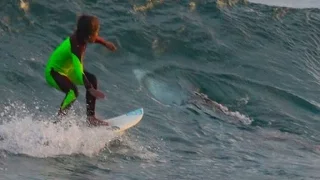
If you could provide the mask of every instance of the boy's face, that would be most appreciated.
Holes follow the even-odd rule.
[[[97,37],[98,37],[100,28],[99,24],[95,29],[93,33],[89,36],[87,42],[92,43],[94,43],[95,42]]]
[[[98,29],[96,32],[89,36],[88,41],[90,43],[96,42],[95,41],[99,34],[99,33]]]

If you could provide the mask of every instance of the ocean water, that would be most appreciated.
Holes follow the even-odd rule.
[[[249,0],[249,2],[263,4],[276,7],[282,7],[299,8],[320,8],[320,2],[317,0],[302,0],[304,1],[298,0]]]
[[[0,78],[0,179],[164,179],[198,179],[255,180],[286,179],[309,180],[320,179],[320,62],[320,14],[318,1],[297,1],[293,0],[269,1],[253,0],[249,1],[225,0],[155,1],[133,0],[127,1],[77,0],[71,1],[55,0],[39,1],[2,0],[0,4],[0,59],[1,63]],[[48,57],[54,48],[75,29],[77,17],[82,13],[92,14],[99,17],[101,24],[101,36],[115,43],[119,50],[114,53],[97,44],[88,45],[84,62],[85,68],[97,76],[100,90],[106,93],[107,98],[97,102],[97,115],[102,118],[117,116],[140,107],[144,108],[145,114],[140,123],[122,134],[115,134],[103,128],[89,128],[85,126],[85,93],[83,87],[79,87],[80,95],[73,107],[70,114],[62,124],[52,124],[64,94],[45,85],[44,70]]]

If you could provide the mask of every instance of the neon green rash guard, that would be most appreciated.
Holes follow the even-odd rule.
[[[46,67],[45,70],[45,77],[48,84],[58,89],[60,89],[53,78],[50,73],[52,69],[62,75],[64,75],[68,77],[74,84],[79,85],[84,85],[83,73],[84,73],[83,69],[83,65],[79,59],[76,55],[72,53],[70,37],[68,37],[54,50],[50,57]]]

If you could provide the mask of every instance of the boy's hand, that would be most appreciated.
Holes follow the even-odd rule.
[[[100,91],[93,88],[92,88],[88,89],[88,90],[92,96],[93,96],[98,99],[104,99],[105,97],[105,95]]]
[[[106,42],[106,44],[107,48],[114,52],[115,51],[117,50],[116,46],[112,43],[110,42]]]

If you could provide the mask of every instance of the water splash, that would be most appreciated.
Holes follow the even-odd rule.
[[[4,107],[4,112],[1,113],[1,119],[3,123],[0,126],[0,149],[16,154],[24,154],[36,157],[51,157],[60,155],[83,154],[88,156],[92,156],[97,154],[105,147],[107,143],[111,141],[119,135],[105,129],[105,127],[93,128],[86,126],[84,118],[73,116],[66,118],[63,123],[53,124],[51,118],[37,117],[30,113],[25,106],[19,106],[15,108],[12,105]]]

